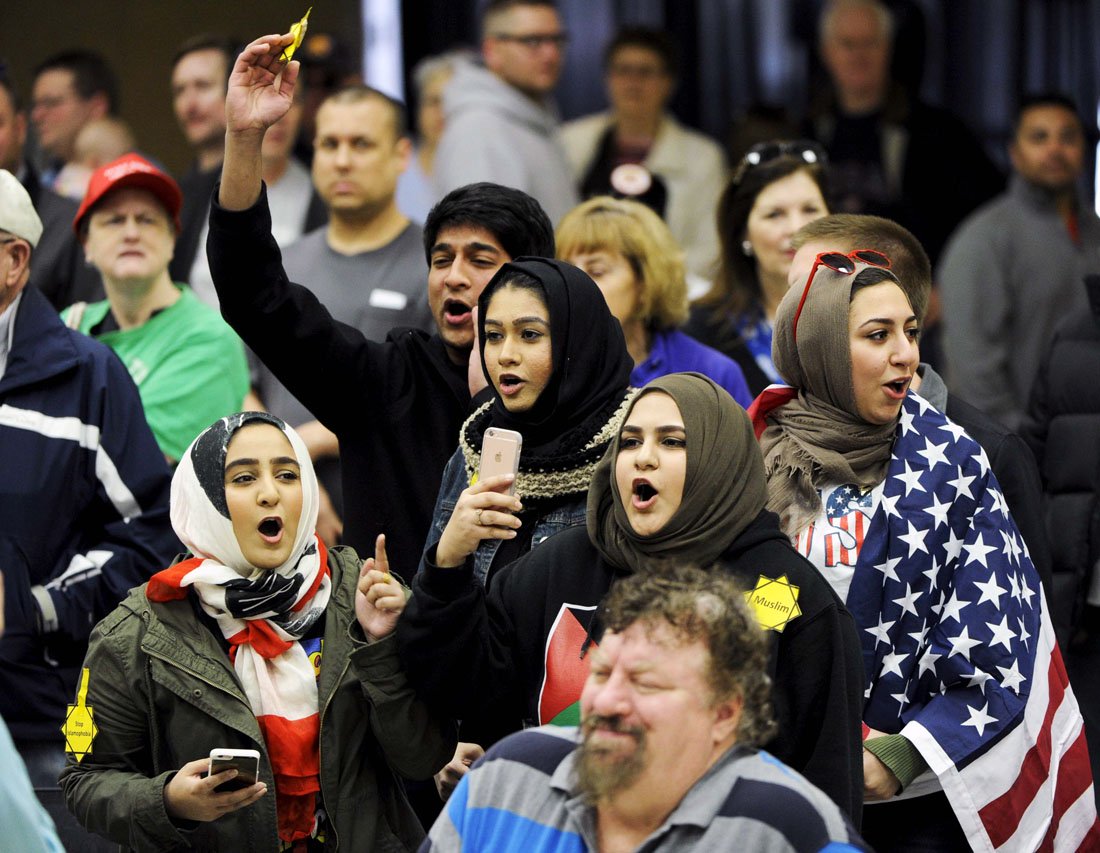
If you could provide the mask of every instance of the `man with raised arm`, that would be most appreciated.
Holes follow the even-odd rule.
[[[553,230],[544,210],[526,193],[487,183],[464,186],[447,195],[430,213],[424,227],[429,303],[437,332],[395,328],[383,343],[369,341],[358,330],[336,321],[307,288],[288,281],[270,230],[270,216],[262,179],[261,146],[265,131],[290,108],[299,64],[278,59],[292,36],[267,35],[250,43],[236,60],[230,76],[226,104],[227,131],[222,181],[212,205],[208,254],[224,317],[279,380],[338,438],[342,458],[345,507],[345,543],[369,549],[377,534],[385,531],[393,566],[410,573],[418,563],[445,464],[457,442],[459,429],[471,406],[466,371],[474,333],[471,311],[482,289],[501,264],[523,254],[553,257]]]

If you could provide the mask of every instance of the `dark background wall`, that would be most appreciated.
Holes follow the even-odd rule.
[[[818,70],[814,46],[816,18],[822,0],[558,0],[572,39],[558,99],[565,118],[601,108],[605,101],[599,70],[602,47],[620,23],[638,23],[664,27],[678,37],[684,49],[684,77],[673,107],[682,119],[724,141],[732,120],[756,103],[788,109],[797,117],[807,102]],[[1002,161],[1012,111],[1020,91],[1059,88],[1074,97],[1094,132],[1100,80],[1100,0],[889,0],[899,13],[904,39],[902,70],[913,76],[924,99],[952,109],[978,133],[994,156]],[[201,31],[217,31],[246,39],[261,33],[284,29],[301,15],[310,0],[185,0],[94,0],[86,2],[6,2],[0,34],[0,53],[21,91],[28,92],[30,69],[50,52],[74,46],[94,48],[108,55],[122,78],[122,115],[136,128],[141,146],[180,171],[190,157],[172,117],[168,92],[169,60],[177,43]],[[461,44],[476,44],[478,0],[407,0],[402,4],[403,46],[408,68],[422,57]],[[315,0],[311,26],[337,34],[358,56],[362,42],[361,10],[358,0]]]

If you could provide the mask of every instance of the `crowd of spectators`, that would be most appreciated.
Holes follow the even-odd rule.
[[[817,26],[826,81],[795,131],[751,144],[730,163],[720,145],[670,112],[684,59],[668,32],[624,26],[602,54],[608,110],[562,123],[553,100],[570,32],[553,0],[489,0],[478,47],[427,58],[414,71],[418,112],[352,76],[319,72],[334,43],[269,34],[242,46],[222,34],[196,34],[178,46],[165,87],[194,161],[177,180],[119,113],[116,73],[98,52],[70,49],[43,58],[23,90],[0,71],[0,453],[9,482],[0,492],[0,750],[11,757],[0,808],[5,834],[26,850],[523,850],[1100,850],[1085,725],[1061,657],[1100,631],[1100,224],[1079,190],[1087,156],[1080,106],[1062,92],[1019,93],[1004,176],[964,122],[891,77],[895,17],[880,0],[827,0]],[[483,476],[483,442],[505,435],[517,449],[505,472]],[[234,769],[213,771],[211,751],[233,752]]]

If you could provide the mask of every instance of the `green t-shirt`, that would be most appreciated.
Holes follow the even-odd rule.
[[[139,390],[146,418],[163,453],[177,462],[196,436],[218,418],[239,411],[249,387],[249,373],[241,341],[215,310],[199,301],[188,287],[180,287],[181,297],[172,305],[156,313],[142,326],[128,330],[113,330],[94,336],[114,351],[124,363]],[[88,335],[109,312],[109,303],[105,300],[87,305],[79,324],[79,330]],[[67,321],[71,307],[61,314]]]

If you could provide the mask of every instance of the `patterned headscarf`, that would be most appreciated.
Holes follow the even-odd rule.
[[[204,612],[215,620],[229,645],[232,664],[262,730],[274,776],[280,837],[285,843],[310,836],[314,828],[319,778],[319,733],[318,694],[313,665],[298,640],[305,636],[322,615],[332,593],[325,548],[315,532],[319,498],[317,481],[308,452],[299,435],[281,420],[265,413],[247,412],[220,419],[196,438],[178,465],[172,480],[170,516],[174,530],[194,556],[155,575],[147,584],[147,599],[162,602],[186,598],[188,586],[194,589]],[[247,563],[234,533],[225,492],[226,451],[234,434],[243,427],[258,424],[276,427],[287,437],[300,466],[303,501],[295,540],[287,561],[273,569],[262,569]]]

